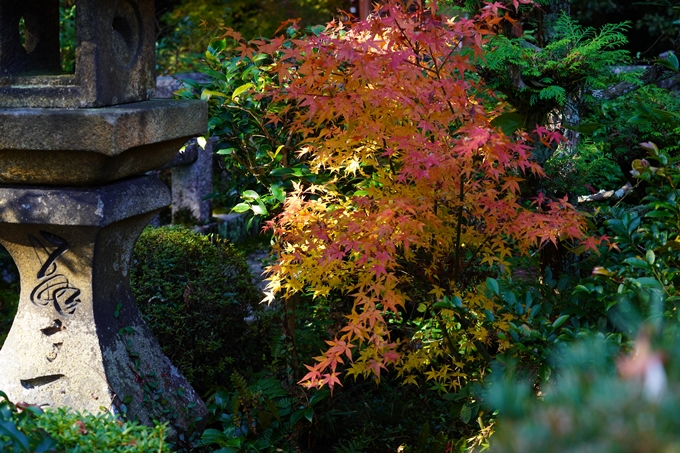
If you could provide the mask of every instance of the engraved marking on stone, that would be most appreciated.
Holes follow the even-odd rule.
[[[63,345],[63,341],[58,343],[53,343],[52,347],[53,347],[52,351],[46,356],[46,358],[49,362],[53,362],[57,357]]]
[[[69,248],[68,242],[63,238],[45,231],[39,231],[45,242],[55,247],[51,252],[40,240],[29,234],[29,239],[42,266],[36,275],[41,282],[32,290],[30,298],[33,303],[40,306],[46,306],[51,302],[60,315],[73,315],[81,301],[80,297],[81,291],[71,285],[65,275],[57,273],[57,259],[63,255]]]
[[[31,235],[29,237],[35,252],[42,265],[42,266],[37,275],[38,278],[53,274],[56,270],[56,260],[68,250],[69,244],[64,238],[45,231],[40,231],[41,236],[48,242],[57,248],[50,253],[44,245],[38,239]],[[45,262],[42,260],[46,256]]]
[[[66,329],[66,328],[61,321],[57,319],[58,320],[54,320],[52,325],[42,329],[41,330],[44,335],[49,336],[53,335],[61,331],[67,330]]]
[[[20,380],[22,386],[26,389],[32,389],[44,386],[50,384],[59,380],[65,376],[62,374],[53,374],[55,375],[50,375],[33,378],[24,380],[24,379]]]

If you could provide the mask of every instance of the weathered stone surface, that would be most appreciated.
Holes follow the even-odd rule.
[[[152,97],[155,89],[154,0],[76,0],[76,53],[75,74],[60,74],[58,0],[0,0],[0,107],[36,107],[69,108],[100,107],[147,100]],[[19,31],[19,20],[24,17],[26,41],[22,47]]]
[[[212,216],[216,219],[216,224],[210,228],[200,231],[206,234],[209,233],[216,233],[221,237],[226,239],[232,242],[236,242],[258,233],[260,229],[259,218],[254,218],[249,222],[248,216],[244,213],[231,213],[229,214],[215,214]]]
[[[78,410],[124,412],[131,418],[150,425],[154,419],[169,422],[180,430],[207,413],[204,405],[191,387],[164,355],[157,342],[144,323],[134,301],[129,287],[128,266],[134,243],[150,218],[171,200],[169,191],[159,179],[143,176],[94,188],[0,187],[0,243],[6,247],[17,264],[21,277],[21,294],[18,312],[0,355],[0,387],[11,399],[46,406],[68,406]]]
[[[94,109],[0,109],[0,183],[27,184],[86,185],[105,183],[145,172],[159,167],[173,158],[178,150],[188,138],[205,133],[208,114],[207,103],[197,100],[156,100],[118,106]]]
[[[198,83],[206,82],[210,79],[206,74],[200,73],[182,73],[169,76],[158,76],[156,79],[156,85],[155,98],[162,99],[171,99],[175,92],[183,88],[187,88],[191,87],[184,81],[200,82]]]
[[[193,164],[197,160],[198,156],[198,152],[195,139],[190,139],[180,150],[174,157],[173,159],[161,167],[159,170],[170,169],[174,167]]]
[[[198,145],[195,141],[191,141],[185,148],[187,154],[196,154],[196,159],[188,165],[180,165],[172,168],[172,209],[173,223],[182,223],[189,220],[193,223],[204,224],[209,221],[212,215],[212,209],[211,200],[205,200],[204,197],[212,192],[213,146],[217,138],[211,138],[206,144],[205,149]]]

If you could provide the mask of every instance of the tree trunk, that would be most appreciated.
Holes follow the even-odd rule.
[[[540,47],[544,47],[547,43],[551,42],[555,35],[554,30],[554,25],[562,14],[570,15],[570,0],[550,0],[549,4],[538,9],[539,13],[538,22],[539,26],[538,37]]]

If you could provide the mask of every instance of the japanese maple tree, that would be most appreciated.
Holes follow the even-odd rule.
[[[497,15],[501,3],[493,3],[474,19],[443,19],[427,11],[405,12],[396,5],[385,6],[369,20],[349,26],[331,22],[323,32],[301,39],[276,38],[241,45],[242,55],[266,55],[272,63],[264,69],[278,81],[260,95],[287,108],[268,117],[274,125],[284,113],[290,130],[302,137],[297,152],[313,173],[324,175],[323,184],[297,183],[285,200],[283,212],[267,225],[274,231],[277,261],[270,269],[267,300],[288,299],[299,293],[329,300],[338,295],[351,301],[352,308],[344,313],[345,324],[338,328],[327,349],[309,365],[303,384],[312,386],[341,384],[341,374],[378,377],[391,363],[408,383],[418,374],[441,384],[443,389],[457,388],[469,377],[462,371],[463,355],[489,357],[486,346],[493,340],[483,314],[496,312],[499,306],[479,288],[480,276],[509,270],[508,256],[523,254],[560,238],[581,238],[584,225],[578,213],[564,200],[538,198],[531,202],[521,197],[520,186],[526,174],[541,175],[543,170],[531,159],[531,143],[526,132],[509,137],[489,123],[504,107],[475,75],[475,61],[481,57],[486,35],[504,19]],[[559,135],[541,128],[534,133],[546,143],[560,139]],[[405,318],[421,320],[427,331],[404,328]],[[495,329],[508,329],[503,317],[496,320]],[[426,342],[428,347],[414,347],[415,342]],[[465,316],[454,308],[465,305]]]

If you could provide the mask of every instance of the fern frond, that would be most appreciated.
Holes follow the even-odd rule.
[[[567,102],[566,91],[563,87],[553,85],[542,89],[539,93],[539,98],[543,100],[552,100],[556,101],[560,105],[562,106]]]
[[[621,48],[628,41],[625,34],[631,27],[631,23],[607,24],[598,30],[592,27],[583,27],[564,13],[559,17],[554,26],[555,35],[552,41],[543,48],[530,45],[523,39],[499,36],[490,40],[484,62],[490,73],[484,77],[492,88],[499,90],[508,96],[519,110],[532,109],[539,105],[545,115],[553,109],[563,107],[570,99],[581,98],[588,93],[625,80],[635,83],[636,75],[613,73],[612,67],[629,65],[631,61],[630,54]]]

